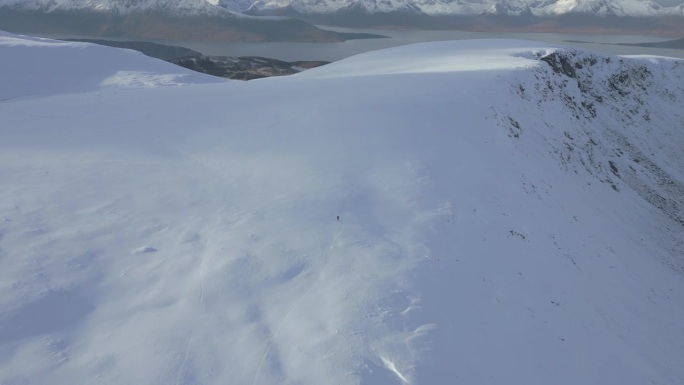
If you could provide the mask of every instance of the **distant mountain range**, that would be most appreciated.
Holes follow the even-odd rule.
[[[331,14],[341,12],[359,11],[369,14],[378,14],[394,12],[435,16],[454,15],[492,15],[548,17],[574,14],[596,16],[639,17],[684,16],[684,2],[678,6],[664,6],[649,0],[489,0],[475,1],[453,0],[0,0],[0,7],[18,10],[35,10],[44,12],[67,11],[94,11],[122,16],[139,13],[161,13],[177,16],[198,16],[243,17],[239,14],[274,11],[291,10],[305,14]]]
[[[0,29],[17,32],[31,32],[167,39],[184,39],[250,41],[295,41],[328,42],[373,36],[346,35],[317,28],[310,24],[319,23],[348,26],[403,26],[438,29],[554,31],[563,32],[632,32],[675,35],[684,33],[684,3],[677,6],[665,6],[649,0],[484,0],[480,1],[448,0],[188,0],[0,0]]]
[[[244,13],[255,15],[283,15],[299,18],[315,24],[326,24],[356,27],[388,26],[485,31],[568,32],[657,34],[675,36],[684,34],[684,2],[677,6],[665,6],[649,0],[490,0],[474,1],[452,0],[257,0]]]
[[[319,29],[304,21],[288,17],[252,16],[242,14],[203,0],[92,0],[0,0],[0,30],[23,33],[64,34],[69,35],[122,37],[174,40],[214,40],[258,42],[273,41],[333,42],[374,37],[378,35],[341,33]]]
[[[666,7],[649,0],[483,0],[482,2],[458,0],[296,0],[260,0],[253,3],[249,8],[253,10],[267,11],[289,9],[302,13],[315,14],[329,14],[338,12],[359,11],[371,14],[395,12],[422,14],[434,16],[455,15],[488,15],[549,17],[573,14],[596,16],[639,17],[684,16],[684,3],[678,6]]]

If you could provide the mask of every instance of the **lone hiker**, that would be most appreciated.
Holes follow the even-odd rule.
[[[341,220],[340,219],[339,214],[337,217],[337,221]]]

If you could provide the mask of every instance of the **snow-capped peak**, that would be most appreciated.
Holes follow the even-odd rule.
[[[610,0],[559,0],[549,4],[536,7],[537,15],[559,15],[571,13],[578,13],[603,16],[655,16],[667,14],[675,10],[674,8],[669,9],[649,0],[624,0],[620,1]]]
[[[4,6],[8,6],[16,9],[37,10],[45,12],[62,11],[79,11],[84,10],[100,12],[110,12],[120,15],[124,15],[133,13],[154,11],[168,14],[183,15],[191,15],[195,14],[208,15],[227,15],[226,9],[211,3],[206,0],[0,0],[0,7]]]
[[[14,8],[46,11],[65,10],[85,10],[106,11],[121,14],[150,11],[160,11],[174,14],[221,14],[224,9],[233,12],[260,11],[274,11],[287,8],[306,14],[330,14],[338,12],[354,10],[369,14],[395,12],[435,15],[468,15],[495,14],[513,16],[527,15],[540,16],[555,16],[569,14],[581,14],[605,16],[654,16],[673,15],[684,16],[684,5],[667,7],[650,0],[487,0],[477,1],[455,0],[0,0],[0,7],[9,6]]]
[[[368,13],[393,12],[410,10],[430,15],[469,15],[492,14],[515,16],[525,15],[544,16],[554,16],[577,13],[604,16],[644,16],[683,15],[682,6],[676,7],[668,7],[662,6],[650,0],[494,0],[470,1],[458,0],[261,0],[253,3],[252,7],[264,10],[274,10],[288,7],[303,13],[332,13],[352,8],[364,10]]]

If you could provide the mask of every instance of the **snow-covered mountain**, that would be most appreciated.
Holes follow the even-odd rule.
[[[93,37],[99,36],[170,40],[214,40],[252,42],[275,41],[324,42],[339,42],[359,36],[323,30],[301,20],[275,16],[251,16],[234,11],[248,8],[249,4],[236,2],[218,5],[202,0],[0,0],[0,29],[22,33],[63,34]]]
[[[253,3],[252,8],[264,11],[272,11],[282,9],[291,9],[304,14],[322,14],[353,10],[361,10],[368,13],[405,12],[416,12],[433,16],[452,15],[480,15],[487,14],[511,16],[523,16],[548,17],[574,14],[596,16],[643,17],[651,17],[672,15],[677,16],[684,16],[681,6],[663,6],[651,0],[484,0],[480,2],[459,0],[356,0],[352,1],[344,0],[259,0]]]
[[[102,12],[110,12],[120,15],[125,15],[138,12],[161,12],[179,15],[227,15],[226,8],[218,6],[210,3],[205,0],[156,0],[152,1],[148,0],[1,0],[0,7],[9,7],[14,9],[33,10],[37,10],[45,12],[84,10]]]
[[[512,16],[531,15],[540,17],[573,14],[583,14],[595,16],[622,16],[647,17],[671,15],[684,16],[683,5],[675,6],[663,6],[651,0],[488,0],[476,1],[454,0],[258,0],[22,0],[0,0],[0,8],[5,7],[51,12],[57,10],[89,10],[112,12],[121,15],[139,12],[164,12],[179,15],[224,15],[228,12],[238,13],[250,11],[272,11],[282,9],[291,9],[304,14],[324,14],[354,10],[369,13],[381,13],[398,12],[434,15],[470,15],[495,14]]]
[[[485,0],[472,2],[464,0],[0,0],[0,29],[23,33],[42,33],[175,40],[290,41],[323,42],[340,41],[348,39],[340,34],[318,29],[306,23],[354,26],[388,26],[439,29],[492,30],[511,31],[647,33],[676,35],[684,32],[684,4],[676,6],[664,6],[650,0]],[[642,20],[625,23],[622,17],[637,18]]]
[[[512,14],[522,14],[526,12],[535,16],[555,16],[571,14],[582,14],[595,16],[644,17],[671,15],[682,15],[676,7],[664,7],[653,1],[647,0],[509,0],[505,2],[490,2],[487,8],[495,13]]]
[[[631,17],[643,16],[647,17],[669,15],[683,15],[676,7],[664,7],[653,1],[645,0],[573,0],[545,1],[541,0],[534,3],[531,8],[535,14],[544,16],[551,15],[561,15],[571,13],[605,16],[633,16]]]
[[[0,289],[0,377],[2,384],[358,384],[367,385],[426,384],[684,384],[684,333],[684,160],[684,62],[659,57],[619,58],[523,41],[485,40],[426,43],[364,54],[288,77],[237,83],[208,77],[126,50],[1,34],[0,39]]]

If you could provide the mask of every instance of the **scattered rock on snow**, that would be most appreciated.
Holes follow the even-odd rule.
[[[153,253],[158,251],[156,248],[148,246],[144,246],[146,247],[142,247],[135,250],[134,253],[135,254]]]

